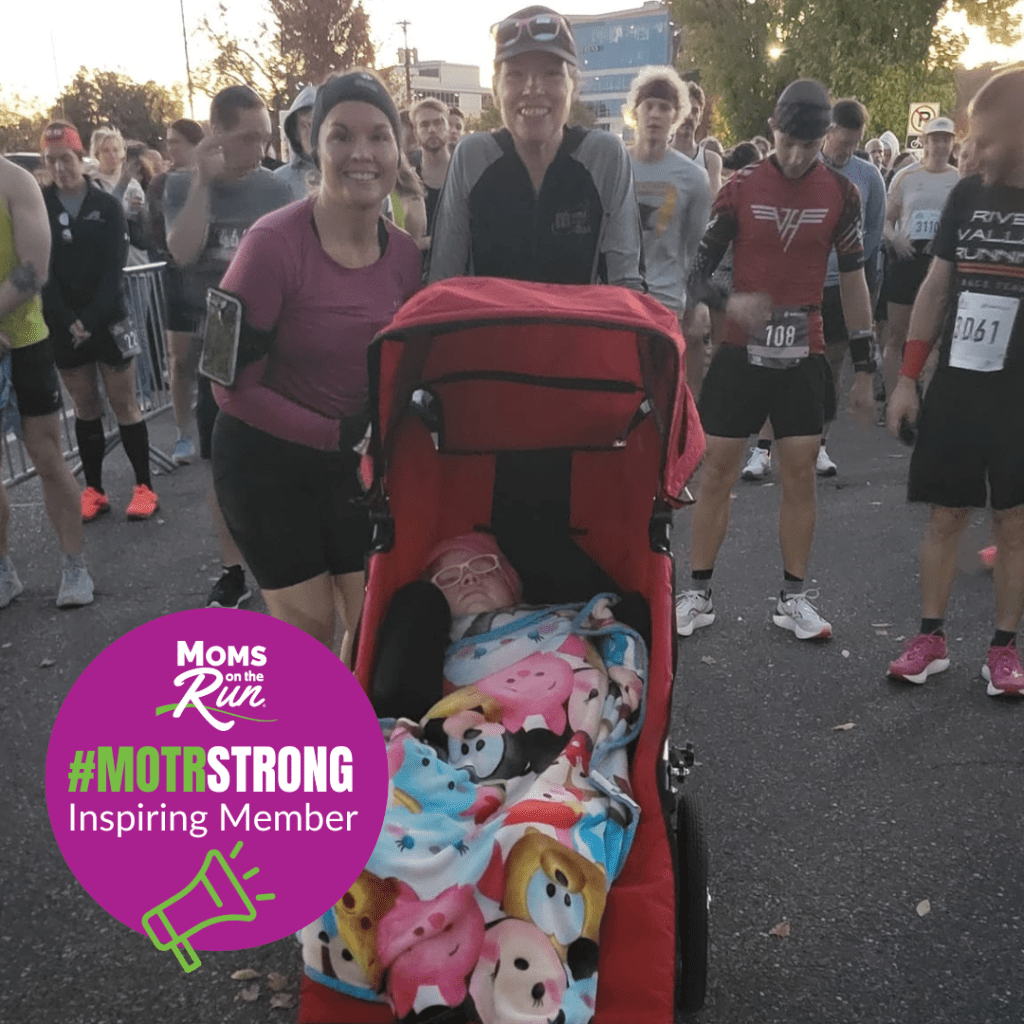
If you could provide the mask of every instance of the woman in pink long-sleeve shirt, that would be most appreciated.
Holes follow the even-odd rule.
[[[399,161],[397,109],[380,80],[367,72],[354,71],[329,80],[319,89],[313,115],[313,146],[323,177],[319,193],[261,218],[245,235],[221,286],[243,300],[245,328],[271,338],[268,355],[243,367],[233,388],[214,388],[220,410],[213,441],[213,472],[218,499],[229,527],[261,587],[269,612],[332,645],[336,610],[346,631],[340,650],[346,662],[362,603],[364,559],[371,535],[366,511],[352,503],[362,492],[357,479],[358,457],[351,448],[361,439],[367,420],[367,346],[420,284],[420,252],[410,237],[380,217],[381,202],[394,189]]]

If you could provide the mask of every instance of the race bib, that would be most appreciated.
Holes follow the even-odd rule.
[[[994,372],[1002,369],[1020,302],[1018,298],[981,294],[967,291],[960,294],[952,336],[949,366],[981,372]]]
[[[916,210],[911,214],[909,229],[909,236],[912,241],[925,240],[931,240],[937,232],[940,218],[940,210]]]
[[[138,355],[141,351],[141,346],[138,334],[130,317],[109,326],[110,333],[122,357],[127,359]]]
[[[750,336],[747,347],[748,361],[751,365],[776,369],[790,369],[809,355],[809,336],[808,315],[805,309],[786,307],[773,307],[771,317],[761,336]]]

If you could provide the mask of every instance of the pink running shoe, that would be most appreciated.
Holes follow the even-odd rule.
[[[944,636],[933,634],[920,634],[907,642],[900,656],[889,665],[888,676],[917,684],[923,684],[929,676],[947,670],[950,664],[948,657],[947,642]]]
[[[982,675],[988,684],[987,693],[991,696],[1005,695],[1024,696],[1024,675],[1016,645],[1012,643],[1003,647],[989,647],[986,663],[982,668]]]
[[[981,549],[978,554],[983,567],[988,570],[992,570],[996,559],[997,547],[993,545]]]

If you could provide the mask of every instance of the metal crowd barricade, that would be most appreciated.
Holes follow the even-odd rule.
[[[163,278],[164,262],[124,268],[124,285],[127,308],[138,335],[141,351],[135,358],[137,397],[145,419],[149,420],[172,407],[169,365],[165,328],[165,301]],[[21,440],[12,432],[0,431],[0,478],[5,486],[16,484],[35,476],[35,470]],[[74,413],[70,400],[62,387],[63,408],[60,413],[63,452],[67,460],[72,460],[72,471],[76,473],[81,469],[74,429]],[[120,443],[118,425],[101,387],[103,398],[103,422],[108,451]],[[171,472],[176,466],[168,455],[150,444],[151,462],[161,469]]]

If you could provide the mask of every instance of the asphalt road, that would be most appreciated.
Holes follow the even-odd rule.
[[[840,475],[819,485],[819,526],[811,572],[837,637],[826,645],[803,644],[770,622],[771,600],[782,576],[774,530],[779,490],[771,484],[737,484],[732,525],[714,580],[717,622],[681,644],[673,735],[695,742],[699,764],[691,779],[706,804],[711,855],[712,955],[709,998],[698,1024],[1018,1024],[1024,1017],[1024,884],[1020,871],[1023,705],[989,699],[978,673],[992,630],[991,584],[973,556],[988,538],[982,517],[972,529],[948,619],[953,668],[920,688],[887,683],[884,669],[917,621],[916,554],[923,513],[903,504],[908,452],[879,431],[865,433],[840,422],[830,447]],[[27,592],[0,615],[0,1020],[5,1024],[195,1024],[294,1020],[294,1009],[271,1007],[270,971],[286,996],[296,989],[302,963],[292,940],[240,953],[204,953],[202,969],[186,977],[173,959],[102,911],[75,881],[55,845],[45,811],[43,768],[49,731],[64,695],[91,659],[118,636],[158,615],[202,604],[219,565],[205,510],[205,471],[195,466],[155,479],[163,504],[157,522],[126,523],[120,510],[87,528],[88,550],[98,587],[94,606],[63,613],[53,607],[58,565],[36,482],[13,488],[13,554]],[[119,510],[130,494],[126,459],[117,450],[108,457],[108,487]],[[687,513],[682,512],[676,537],[681,576],[686,571]],[[167,451],[173,439],[166,415],[152,426],[153,439]],[[244,967],[260,972],[256,980],[231,980]],[[788,938],[768,934],[786,921]]]

